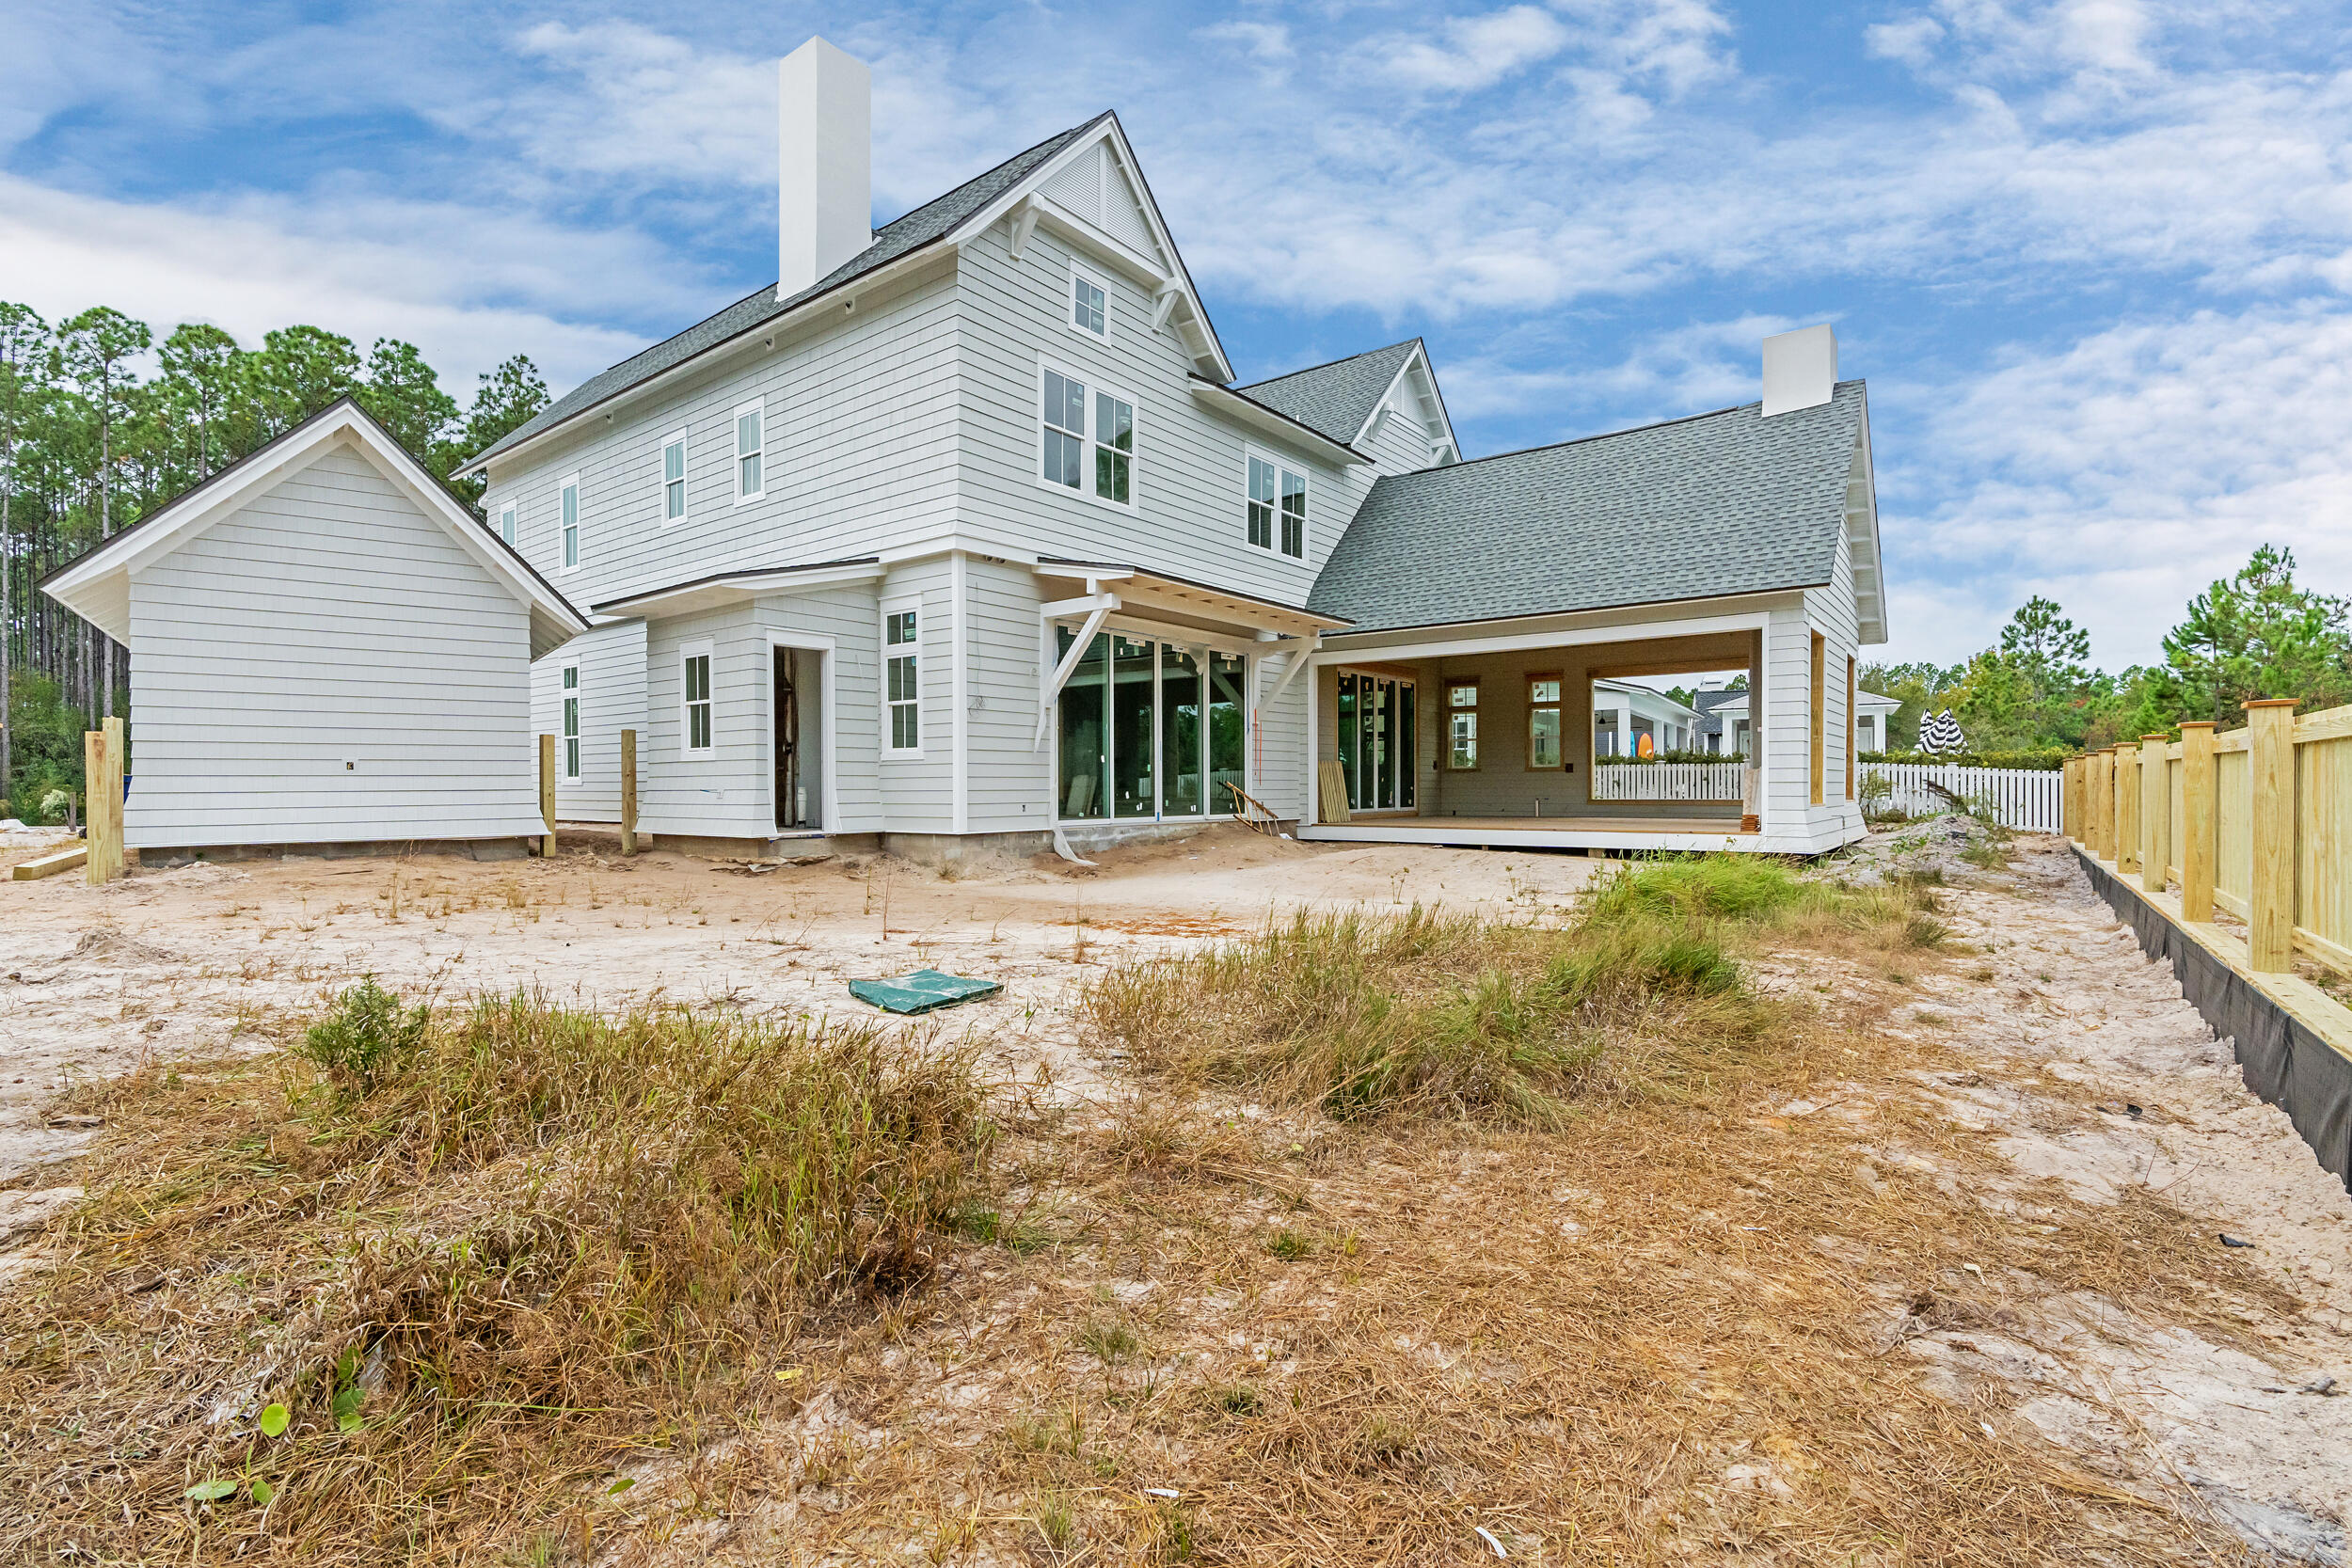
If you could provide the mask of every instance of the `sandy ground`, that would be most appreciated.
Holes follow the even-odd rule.
[[[1111,855],[1093,872],[1048,862],[998,865],[959,880],[876,856],[753,874],[662,853],[621,861],[610,841],[587,838],[552,862],[291,861],[142,872],[99,891],[72,877],[0,887],[0,1233],[74,1196],[41,1173],[99,1132],[42,1114],[75,1077],[119,1072],[143,1057],[273,1040],[334,988],[369,974],[407,991],[537,990],[607,1008],[657,995],[760,1014],[858,1010],[843,982],[928,965],[1005,982],[1004,995],[948,1016],[1025,1075],[1045,1069],[1058,1092],[1091,1096],[1118,1069],[1081,1050],[1065,1006],[1081,964],[1240,932],[1299,907],[1444,905],[1554,913],[1602,863],[1579,857],[1384,847],[1329,850],[1220,828],[1175,843]],[[1954,938],[1970,956],[1904,990],[1876,1028],[1934,1043],[1967,1067],[1919,1074],[1915,1093],[2001,1154],[2010,1175],[1985,1183],[1979,1200],[2034,1219],[2055,1203],[2118,1204],[2145,1189],[2227,1234],[2287,1305],[2238,1316],[2248,1334],[2230,1346],[2107,1295],[2057,1291],[2023,1259],[1986,1258],[1970,1267],[1964,1317],[1925,1316],[1888,1285],[1880,1342],[1987,1420],[2055,1442],[2087,1468],[2190,1497],[2253,1547],[2294,1561],[2343,1562],[2352,1507],[2352,1203],[2275,1110],[2259,1103],[2165,970],[2146,960],[2054,839],[2019,839],[2013,871],[1988,876],[1953,858],[1963,838],[1934,826],[1882,837],[1848,872],[1926,859],[1971,880],[1948,898]],[[1881,1132],[1884,1106],[1835,1095],[1781,1108],[1784,1117],[1835,1119],[1851,1137],[1860,1182],[1934,1161]]]

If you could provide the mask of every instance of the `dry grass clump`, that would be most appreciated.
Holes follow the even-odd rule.
[[[58,1265],[0,1305],[0,1550],[62,1547],[103,1558],[219,1559],[293,1544],[329,1558],[461,1555],[470,1546],[574,1538],[618,1459],[787,1396],[766,1368],[827,1307],[904,1289],[928,1274],[936,1236],[974,1191],[992,1136],[969,1055],[869,1029],[759,1024],[649,1007],[612,1021],[524,997],[482,1001],[445,1018],[408,1008],[371,984],[353,990],[293,1058],[135,1075],[95,1098],[119,1137],[87,1179],[91,1196],[53,1236]]]
[[[1890,948],[1932,946],[1944,939],[1929,890],[1908,884],[1857,890],[1802,880],[1779,864],[1740,855],[1636,863],[1599,884],[1567,927],[1502,924],[1416,907],[1400,915],[1303,913],[1240,942],[1110,969],[1088,987],[1081,1005],[1089,1022],[1149,1070],[1196,1084],[1228,1086],[1347,1119],[1407,1108],[1514,1127],[1560,1127],[1574,1098],[1604,1081],[1616,1087],[1673,1093],[1694,1077],[1736,1067],[1765,1043],[1787,1009],[1743,983],[1734,950],[1765,929],[1805,940],[1832,933]]]

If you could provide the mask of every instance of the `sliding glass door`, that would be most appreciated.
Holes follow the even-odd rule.
[[[1244,785],[1246,660],[1242,656],[1189,649],[1115,633],[1102,633],[1090,642],[1058,698],[1057,809],[1063,820],[1200,816],[1231,813],[1236,805],[1227,785]],[[1066,658],[1076,634],[1063,626],[1057,632],[1057,657]]]
[[[1414,683],[1344,672],[1338,676],[1337,708],[1338,727],[1337,749],[1352,811],[1408,809],[1415,805],[1414,738]]]

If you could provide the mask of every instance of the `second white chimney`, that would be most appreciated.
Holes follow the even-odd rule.
[[[1838,350],[1833,327],[1826,324],[1766,338],[1762,344],[1762,416],[1766,417],[1830,403],[1838,375]]]
[[[801,293],[871,245],[871,91],[868,67],[820,38],[813,38],[780,62],[779,299]]]

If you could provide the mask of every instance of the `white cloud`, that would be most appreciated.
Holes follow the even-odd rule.
[[[1880,433],[1881,501],[1898,605],[1914,612],[1897,621],[1903,647],[1948,660],[1989,643],[2007,612],[2033,592],[2055,597],[2092,632],[2095,656],[2110,667],[2148,660],[2191,594],[2235,569],[2261,542],[2292,546],[2308,576],[2327,585],[2352,581],[2352,451],[2336,436],[2352,426],[2352,309],[2311,305],[2138,322],[2112,328],[1959,384],[1899,391],[1882,404],[1902,434]]]
[[[701,51],[684,40],[632,23],[607,21],[574,26],[559,22],[545,22],[523,32],[515,42],[518,54],[554,70],[555,79],[526,87],[468,116],[478,135],[511,128],[532,157],[547,167],[670,182],[771,185],[775,178],[777,125],[775,62]]]
[[[1866,46],[1874,56],[1895,59],[1915,66],[1925,65],[1946,34],[1945,27],[1931,17],[1915,16],[1896,22],[1871,24],[1865,29]]]
[[[1197,35],[1205,40],[1232,43],[1262,62],[1272,63],[1288,62],[1295,54],[1288,25],[1277,23],[1232,21],[1199,29]]]
[[[1408,34],[1394,34],[1368,41],[1366,53],[1380,71],[1409,87],[1454,92],[1472,91],[1487,87],[1527,66],[1550,58],[1566,46],[1573,35],[1562,22],[1539,6],[1522,4],[1480,16],[1446,18],[1438,28],[1441,42]]]
[[[530,353],[557,386],[576,381],[644,345],[637,335],[589,322],[651,308],[690,319],[711,304],[665,278],[662,260],[630,233],[565,232],[509,215],[383,200],[341,205],[252,198],[218,207],[135,203],[68,194],[0,174],[0,254],[8,257],[8,293],[56,320],[100,302],[152,323],[160,334],[183,320],[213,321],[252,346],[268,328],[310,322],[367,344],[380,334],[416,342],[462,403],[479,372],[517,351]]]

